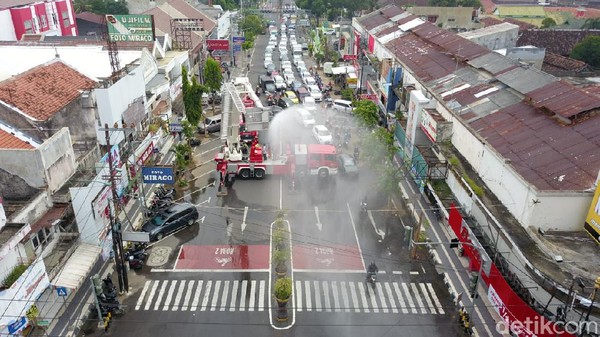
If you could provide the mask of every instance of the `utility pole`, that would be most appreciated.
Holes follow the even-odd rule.
[[[109,179],[110,180],[115,213],[113,217],[112,211],[109,211],[110,217],[110,224],[112,233],[114,257],[120,292],[128,292],[129,287],[127,274],[124,267],[123,258],[124,260],[123,251],[123,246],[121,234],[121,225],[118,219],[119,205],[116,184],[115,168],[113,166],[113,159],[110,141],[110,130],[107,123],[105,125],[106,150],[108,151]]]
[[[419,237],[422,224],[424,215],[425,214],[421,211],[419,218],[419,220],[412,233],[412,241],[416,243],[417,242]],[[417,244],[413,244],[412,246],[411,253],[411,257],[412,259],[416,259],[417,255]]]

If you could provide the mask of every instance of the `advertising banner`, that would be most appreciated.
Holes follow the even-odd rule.
[[[154,40],[153,19],[151,15],[110,15],[106,15],[106,25],[107,23],[109,37],[111,41],[118,42],[122,41],[125,42],[153,42]]]
[[[172,167],[142,167],[143,183],[152,184],[174,184],[175,178],[174,171]]]
[[[586,219],[584,227],[590,236],[598,243],[600,243],[600,182],[597,187],[589,210]]]
[[[241,47],[242,45],[245,41],[245,37],[232,37],[233,47],[234,51],[241,51]]]
[[[207,39],[206,41],[206,45],[208,50],[229,50],[229,40],[225,39]]]
[[[351,60],[355,60],[357,59],[357,55],[349,54],[345,54],[347,55],[343,55],[343,59],[346,61]]]

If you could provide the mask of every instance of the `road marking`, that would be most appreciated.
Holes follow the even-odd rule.
[[[315,308],[317,312],[321,312],[322,311],[321,302],[320,296],[319,285],[318,281],[314,281],[315,293]]]
[[[349,270],[335,269],[293,269],[294,274],[295,273],[314,273],[327,274],[325,273],[332,274],[364,274],[365,272],[364,270],[348,269]],[[361,254],[361,258],[362,260],[362,256]],[[226,271],[230,271],[232,270],[228,270]]]
[[[300,313],[302,310],[302,286],[301,288],[302,281],[296,281],[296,299],[297,297],[296,304],[296,308]]]
[[[406,283],[402,283],[402,289],[403,289],[412,312],[413,313],[418,313],[417,307],[416,307],[411,295],[408,287]]]
[[[254,311],[256,303],[256,295],[255,297],[256,289],[256,280],[251,280],[250,296],[249,303],[249,307],[248,311]]]
[[[335,281],[333,281],[331,285],[332,294],[333,294],[334,303],[333,310],[337,312],[340,311],[341,311],[341,305],[339,300],[338,293],[337,282]]]
[[[372,211],[370,210],[367,211],[368,215],[368,216],[375,231],[383,241],[385,238],[385,232],[381,231],[383,230],[378,229],[375,221],[372,215]]]
[[[345,281],[341,281],[340,284],[340,290],[344,307],[344,311],[346,312],[350,312],[350,308],[349,299],[347,293],[346,283]]]
[[[185,279],[178,288],[178,289],[173,306],[171,310],[173,311],[177,311],[179,307],[179,303],[183,294],[184,289],[185,291],[185,286],[186,282]]]
[[[197,157],[207,153],[221,148],[220,144],[219,146],[212,148],[208,150],[202,152],[195,155],[193,156],[196,157]]]
[[[201,308],[200,310],[202,311],[206,311],[208,302],[210,297],[211,292],[210,292],[212,285],[212,280],[208,280],[210,281],[207,281],[205,293],[203,298]]]
[[[325,308],[326,312],[331,312],[331,305],[329,293],[329,286],[328,282],[323,282],[322,287],[324,295],[324,300]]]
[[[193,273],[246,273],[250,273],[269,272],[269,269],[176,269],[178,270],[156,268],[151,270],[151,272],[170,272]]]
[[[196,311],[199,301],[201,293],[204,280],[199,280],[199,281],[194,294],[194,298],[191,305],[191,311]]]
[[[421,309],[421,313],[426,314],[427,312],[426,308],[420,295],[417,287],[415,283],[410,283],[411,289],[412,289],[418,304]]]
[[[235,311],[235,308],[237,300],[237,293],[239,285],[239,281],[237,280],[235,280],[234,282],[233,280],[232,293],[229,311],[231,312]]]
[[[410,271],[410,273],[408,274],[413,275],[419,275],[419,271]]]
[[[149,288],[151,281],[146,281],[144,285],[144,287],[140,296],[138,299],[137,304],[136,302],[135,310],[139,310],[139,308],[140,308],[146,293]]]
[[[407,308],[406,303],[403,298],[402,293],[400,290],[398,283],[399,282],[393,282],[392,284],[396,294],[399,300],[399,305],[401,306],[402,310],[403,313],[406,314],[408,313],[408,309]]]
[[[347,203],[347,208],[350,218],[354,233],[357,244],[358,249],[362,264],[363,270],[366,270],[363,256],[360,243],[358,239],[358,237],[355,225],[353,218],[352,213],[350,209],[349,203]]]
[[[392,274],[395,275],[402,275],[402,271],[392,271]]]
[[[376,297],[376,293],[374,288],[373,290],[373,287],[366,284],[365,287],[368,295],[367,296],[371,299],[371,303],[373,311],[373,312],[377,313],[379,312],[379,308],[377,304]]]
[[[358,282],[358,287],[361,299],[363,304],[364,310],[366,313],[370,313],[369,306],[366,296],[365,289],[363,282]]]
[[[319,215],[319,211],[317,206],[314,207],[316,219],[317,220],[316,225],[320,232],[321,230],[322,232],[322,223],[320,221]]]
[[[170,303],[171,302],[174,291],[178,282],[177,280],[173,280],[172,279],[171,284],[167,293],[167,298],[166,296],[165,302],[163,306],[163,311],[167,311]]]
[[[382,309],[384,313],[389,313],[389,311],[387,303],[385,299],[384,293],[381,282],[377,282],[376,284],[377,292],[378,295],[382,305]]]
[[[221,283],[222,282],[221,280],[217,280],[215,283],[214,292],[211,304],[210,311],[216,311],[218,299],[219,299],[219,295]]]
[[[225,311],[227,303],[228,296],[229,290],[229,286],[230,282],[229,280],[225,280],[223,286],[223,296],[222,294],[221,302],[220,311]]]
[[[189,281],[187,290],[182,308],[182,311],[187,311],[188,309],[190,300],[191,300],[193,288],[195,284],[195,280],[190,280],[192,281]]]
[[[305,286],[306,298],[306,311],[312,311],[312,302],[310,286],[310,281],[304,281]]]
[[[431,296],[432,297],[439,314],[445,314],[445,312],[433,288],[431,283],[426,283],[427,287]]]
[[[246,295],[248,282],[247,280],[243,280],[241,286],[240,305],[240,311],[245,311],[246,309],[246,304],[245,306],[246,299]]]
[[[433,303],[427,291],[426,286],[425,284],[421,283],[419,285],[421,289],[421,292],[424,296],[427,304],[433,314],[436,314],[436,311]]]
[[[157,298],[154,308],[155,311],[159,309],[161,299],[164,294],[166,287],[169,282],[168,280],[164,280],[162,284],[158,295]]]
[[[265,280],[260,280],[259,285],[259,292],[258,307],[258,311],[264,311],[265,305]]]
[[[246,226],[246,219],[249,207],[247,206],[244,207],[244,212],[242,221],[241,226],[241,231],[243,232],[245,230]]]
[[[388,296],[388,300],[390,301],[390,305],[392,309],[392,313],[398,313],[398,309],[397,307],[394,299],[392,290],[389,282],[385,282],[385,289]]]
[[[360,312],[360,308],[359,310],[360,304],[358,300],[358,297],[356,293],[355,284],[354,282],[348,282],[350,286],[350,292],[352,297],[353,305],[355,309],[355,312]]]

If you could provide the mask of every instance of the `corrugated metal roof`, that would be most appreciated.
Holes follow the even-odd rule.
[[[389,34],[394,32],[400,30],[397,24],[392,24],[392,25],[386,28],[375,33],[374,36],[378,37],[382,37]]]
[[[580,113],[595,109],[600,108],[600,99],[593,95],[585,92],[563,81],[557,81],[544,86],[532,91],[527,94],[534,106],[540,108],[545,108],[566,118],[572,117]]]
[[[403,10],[396,6],[387,6],[380,9],[380,11],[383,16],[390,19],[404,12]]]
[[[496,75],[497,79],[520,93],[525,94],[554,82],[558,81],[558,79],[551,75],[542,72],[533,68],[526,68],[519,67],[512,70]]]
[[[484,70],[489,72],[494,75],[498,74],[505,71],[519,67],[519,65],[516,61],[509,58],[496,53],[488,53],[476,58],[467,61],[468,64],[476,68]]]
[[[364,30],[370,31],[374,28],[378,26],[382,25],[388,22],[387,18],[380,15],[377,15],[372,17],[368,20],[364,22],[362,22],[362,26],[366,29]]]
[[[90,271],[100,255],[101,249],[98,245],[84,244],[80,244],[73,253],[57,276],[52,280],[51,285],[58,287],[65,287],[71,289],[78,289],[87,278]]]

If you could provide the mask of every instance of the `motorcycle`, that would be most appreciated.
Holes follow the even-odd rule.
[[[169,196],[174,197],[176,192],[174,188],[169,189],[165,189],[163,186],[159,186],[156,190],[155,192],[155,196],[157,196],[161,198],[163,197],[167,197]]]
[[[377,272],[368,272],[367,274],[366,281],[367,283],[371,283],[373,290],[375,290],[377,278]]]
[[[144,247],[136,245],[135,245],[127,250],[127,254],[134,257],[135,259],[139,259],[144,260],[148,255]]]
[[[361,213],[367,213],[368,207],[367,201],[367,197],[365,197],[361,202],[360,207],[361,205]]]
[[[136,270],[140,270],[143,266],[144,264],[142,259],[140,258],[136,258],[132,255],[131,255],[127,252],[125,255],[127,260],[129,264],[130,269]]]

